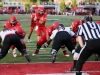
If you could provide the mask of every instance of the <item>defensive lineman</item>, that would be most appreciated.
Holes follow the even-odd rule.
[[[28,62],[30,62],[30,59],[27,53],[25,48],[23,46],[20,40],[20,39],[16,34],[14,30],[10,30],[6,28],[4,30],[0,32],[0,43],[1,43],[2,40],[3,42],[3,46],[1,48],[0,55],[0,59],[4,58],[8,52],[9,48],[10,50],[11,45],[14,45],[19,51],[20,52],[24,55]],[[1,45],[2,44],[0,44],[0,45]]]

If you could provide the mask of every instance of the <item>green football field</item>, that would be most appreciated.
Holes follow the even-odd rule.
[[[31,62],[51,62],[52,57],[50,53],[51,49],[51,45],[47,48],[41,49],[38,55],[33,57],[32,58],[32,53],[34,52],[36,48],[37,38],[36,32],[34,31],[31,37],[32,42],[30,43],[27,42],[28,39],[27,38],[29,32],[30,22],[30,16],[32,15],[15,15],[20,22],[21,22],[22,28],[26,31],[27,35],[26,34],[25,41],[28,49],[29,49],[28,53],[31,59]],[[70,26],[73,20],[78,19],[80,19],[84,16],[67,16],[63,15],[65,16],[49,16],[47,17],[47,21],[46,26],[53,25],[51,24],[55,21],[58,21],[66,26]],[[20,54],[17,50],[17,56],[15,59],[12,54],[12,50],[9,50],[9,52],[4,58],[0,60],[0,63],[22,63],[27,62],[26,59],[22,56],[20,56]],[[73,59],[72,55],[67,49],[67,51],[70,55],[70,57],[65,57],[63,54],[61,49],[60,49],[57,55],[57,59],[56,62],[67,62],[74,61],[71,59]],[[0,15],[0,26],[1,24],[0,30],[2,30],[2,26],[5,22],[5,21],[9,19],[11,15]],[[93,20],[96,21],[100,19],[100,17],[98,16],[93,16]],[[89,59],[89,61],[94,61],[94,55],[92,55]]]

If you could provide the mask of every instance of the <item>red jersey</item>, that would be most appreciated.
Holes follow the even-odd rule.
[[[46,31],[46,32],[50,37],[51,35],[53,30],[53,26],[49,26]]]
[[[35,20],[34,22],[35,14],[34,12],[31,16],[31,25],[34,25],[32,24],[36,25],[36,24]]]
[[[36,13],[35,16],[37,18],[36,23],[36,25],[41,26],[45,25],[47,18],[47,14],[45,13],[42,15],[41,15],[38,13]],[[43,20],[44,22],[42,25],[41,23],[40,25],[39,20]]]
[[[14,25],[11,25],[10,20],[8,20],[7,22],[6,20],[5,26],[9,29],[16,26],[21,26],[21,24],[17,21],[18,22]]]

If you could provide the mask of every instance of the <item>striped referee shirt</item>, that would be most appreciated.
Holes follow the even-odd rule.
[[[84,23],[78,27],[77,37],[78,36],[83,36],[85,40],[95,39],[99,39],[100,37],[100,25],[97,24],[93,22],[89,22],[89,21],[86,23]]]

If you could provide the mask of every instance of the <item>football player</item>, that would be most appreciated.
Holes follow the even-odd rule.
[[[13,30],[9,30],[8,28],[4,28],[6,29],[2,29],[4,30],[0,32],[0,43],[1,43],[2,40],[3,42],[3,44],[1,48],[0,55],[0,59],[4,58],[7,54],[9,49],[11,46],[12,45],[14,45],[19,51],[20,52],[24,55],[28,62],[30,62],[30,59],[27,53],[20,40],[18,36],[17,36],[15,31]],[[1,45],[2,44],[0,44],[0,45]]]
[[[35,51],[32,55],[33,56],[37,55],[39,52],[39,50],[44,43],[47,42],[47,41],[51,35],[53,30],[54,30],[58,27],[59,23],[60,22],[54,22],[53,25],[52,25],[47,28],[46,33],[43,34],[39,40],[37,44],[37,49]],[[68,55],[64,47],[65,46],[62,46],[63,54],[68,57],[69,55],[69,53]]]
[[[5,24],[4,23],[3,28],[8,28],[9,29],[16,26],[21,26],[20,22],[18,22],[17,18],[15,16],[11,16],[9,20],[7,20]]]
[[[45,27],[47,17],[47,13],[45,13],[45,11],[43,7],[39,7],[38,10],[39,11],[35,13],[34,22],[36,22],[36,28],[35,29],[38,36],[38,40],[39,40],[42,34],[43,33],[41,32],[46,33],[46,25]]]
[[[28,42],[32,41],[30,39],[30,38],[34,29],[36,25],[36,21],[34,21],[34,20],[37,10],[34,11],[36,12],[31,15],[31,19],[30,23],[31,23],[30,27],[30,31],[28,37]]]

